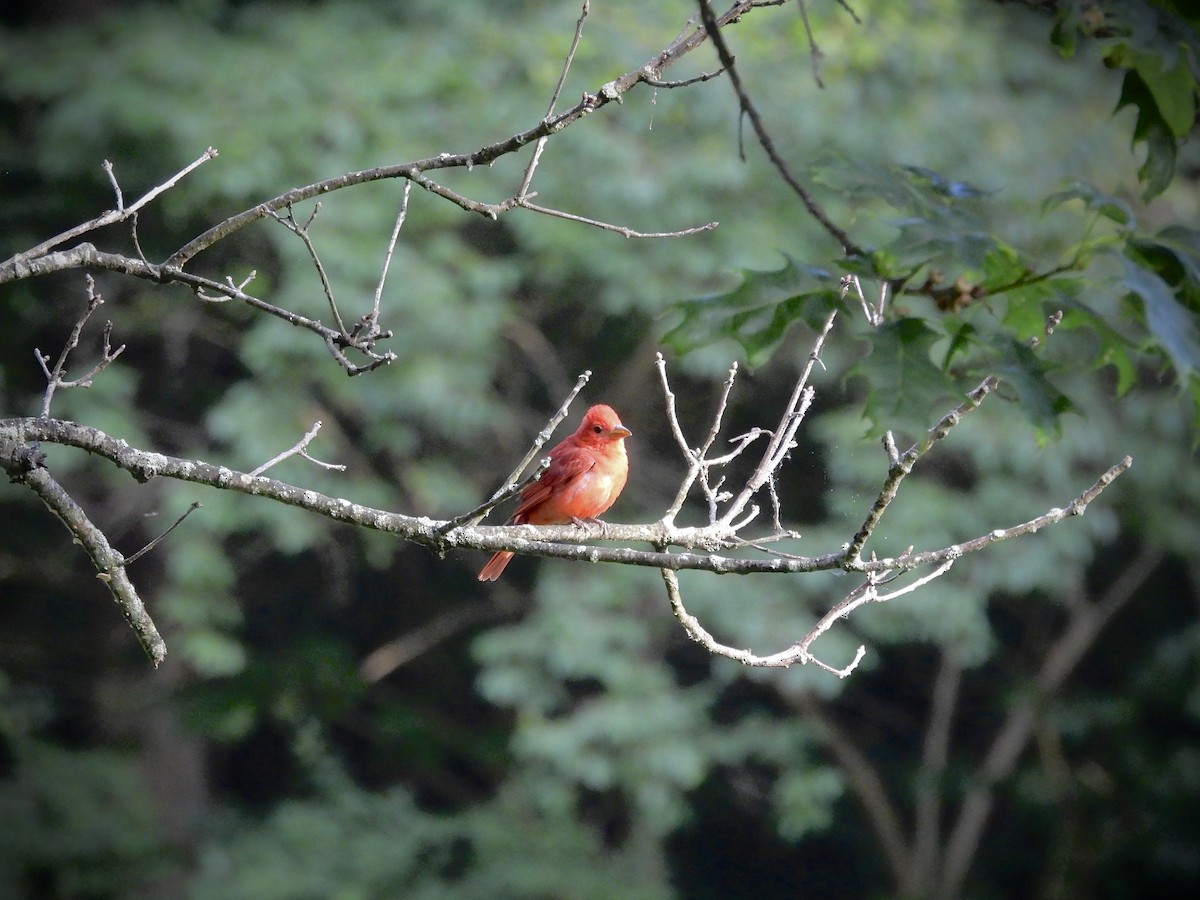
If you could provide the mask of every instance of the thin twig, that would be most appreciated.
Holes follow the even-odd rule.
[[[114,192],[116,204],[115,211],[120,212],[124,212],[124,203],[123,192],[117,179],[116,179],[114,167],[110,160],[104,159],[100,165],[108,177]]]
[[[823,57],[823,53],[818,47],[808,16],[805,0],[796,0],[810,47],[810,56],[814,80],[819,88],[825,88],[820,75],[820,62]]]
[[[592,372],[586,369],[578,378],[574,386],[558,409],[535,438],[529,450],[521,461],[505,480],[503,484],[484,505],[484,511],[470,521],[471,525],[478,524],[498,499],[513,494],[506,494],[517,482],[525,470],[539,453],[541,449],[550,438],[558,425],[566,416],[573,401],[590,379]]]
[[[676,441],[688,463],[688,469],[674,498],[662,520],[668,526],[672,525],[695,481],[699,478],[703,479],[704,490],[712,497],[707,481],[707,468],[714,465],[723,465],[741,450],[715,461],[706,459],[707,453],[719,433],[729,397],[739,369],[736,360],[731,366],[724,383],[707,437],[700,447],[694,449],[689,446],[679,423],[675,403],[675,395],[671,389],[667,376],[665,359],[660,351],[656,356],[656,364],[665,398],[668,421]],[[710,524],[716,520],[710,517]]]
[[[896,451],[894,440],[889,431],[885,440],[885,450],[889,459],[889,472],[878,497],[859,530],[846,548],[845,555],[847,560],[857,559],[867,541],[873,533],[887,508],[896,496],[901,482],[912,470],[916,462],[968,414],[978,408],[985,398],[998,387],[998,379],[990,374],[982,383],[969,393],[963,403],[948,413],[931,428],[922,442],[915,444],[899,458],[895,456]]]
[[[246,286],[257,278],[257,270],[251,270],[241,282],[235,283],[230,275],[225,277],[225,286],[229,288],[230,294],[223,296],[214,295],[209,293],[201,287],[195,287],[195,293],[198,298],[206,302],[215,303],[224,303],[238,295],[244,294]]]
[[[796,193],[811,216],[832,236],[841,244],[844,253],[849,256],[860,255],[863,251],[849,236],[846,232],[832,221],[801,182],[794,176],[789,167],[777,151],[760,115],[749,96],[734,65],[734,59],[725,41],[708,0],[697,0],[704,26],[716,49],[722,65],[728,74],[738,98],[741,109],[750,122],[766,154],[785,182]]]
[[[549,466],[551,460],[547,457],[542,459],[534,470],[522,480],[507,485],[487,500],[469,511],[453,518],[438,526],[435,533],[443,536],[464,525],[477,523],[492,509],[519,493],[530,484],[538,480]]]
[[[574,34],[557,82],[547,107],[546,115],[547,119],[553,114],[581,40],[585,21],[590,12],[590,0],[583,0],[580,15],[576,23]]]
[[[546,111],[544,121],[550,119],[557,104],[582,37],[584,23],[590,12],[590,0],[583,0],[581,12],[576,24],[574,34]],[[530,189],[535,172],[538,166],[549,135],[544,135],[536,141],[533,153],[514,197],[524,200],[530,196]]]
[[[370,315],[372,322],[377,322],[379,318],[382,294],[398,236],[406,218],[412,183],[406,179],[404,186],[401,205],[388,243],[380,276],[375,292],[373,309]]]
[[[672,89],[685,87],[714,79],[724,73],[724,68],[719,68],[712,72],[704,72],[692,77],[676,80],[663,80],[647,74],[642,77],[642,82],[656,88]]]
[[[814,366],[819,360],[821,351],[836,319],[837,309],[830,312],[814,343],[805,366],[798,379],[780,420],[756,469],[741,491],[726,510],[721,520],[727,524],[740,514],[753,495],[773,478],[794,445],[793,438],[811,403],[815,391],[808,383]]]
[[[253,470],[249,473],[251,477],[257,477],[280,462],[297,454],[319,466],[328,470],[345,471],[346,465],[328,463],[317,459],[308,454],[306,449],[324,425],[319,419],[298,443]]]
[[[887,280],[881,281],[880,297],[877,305],[871,304],[866,298],[857,275],[847,275],[842,277],[840,284],[840,296],[843,300],[848,291],[853,288],[858,299],[867,321],[872,327],[878,327],[882,325],[885,319],[885,312],[890,285]]]
[[[840,619],[848,617],[851,612],[861,606],[873,602],[882,603],[919,589],[949,571],[955,560],[947,559],[931,572],[896,590],[886,593],[879,593],[878,587],[889,580],[889,572],[869,573],[866,582],[829,610],[800,642],[790,649],[802,660],[810,656],[809,648],[816,639],[826,632]],[[838,670],[840,677],[844,677],[855,669],[865,653],[865,646],[860,646],[853,661],[844,669]]]
[[[627,238],[652,239],[674,238],[688,236],[718,228],[719,223],[714,221],[698,226],[670,232],[642,232],[623,226],[617,225],[535,204],[526,199],[522,199],[516,204],[520,207],[531,211],[596,227],[619,234]]]
[[[102,296],[95,291],[95,283],[92,275],[86,275],[86,288],[88,303],[84,312],[76,322],[52,370],[48,367],[49,357],[35,347],[35,356],[45,376],[47,384],[43,397],[41,416],[48,417],[53,396],[58,388],[90,387],[94,378],[120,356],[125,348],[124,343],[114,351],[111,347],[112,322],[107,322],[104,330],[101,359],[89,372],[79,378],[70,381],[64,380],[66,364],[71,351],[77,348],[82,331],[91,315],[104,302]]]
[[[35,258],[64,243],[93,230],[122,221],[137,213],[140,209],[165,191],[169,189],[205,162],[218,156],[218,151],[210,146],[201,156],[167,180],[149,191],[128,208],[123,205],[123,199],[110,162],[105,160],[102,166],[114,187],[116,194],[117,208],[106,212],[91,220],[73,227],[11,258],[7,263],[18,263]]]
[[[194,511],[202,507],[200,502],[194,500],[181,516],[174,523],[158,536],[153,539],[141,549],[125,559],[123,564],[127,567],[152,549],[176,528]]]
[[[309,228],[322,208],[319,200],[314,206],[308,218],[303,225],[296,221],[293,206],[288,203],[286,217],[274,211],[267,212],[269,216],[279,222],[301,239],[315,266],[324,293],[339,331],[344,335],[348,333],[337,306],[331,283],[309,232]]]
[[[136,212],[130,216],[130,236],[136,253],[141,262],[148,264],[148,260],[144,251],[140,243],[138,232],[138,213]]]

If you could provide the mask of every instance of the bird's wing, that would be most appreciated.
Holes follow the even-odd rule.
[[[573,482],[595,467],[597,463],[595,454],[578,447],[556,448],[557,453],[551,452],[552,461],[550,466],[538,481],[532,483],[522,492],[520,501],[512,519],[515,525],[525,523],[530,515],[556,494],[562,491]]]

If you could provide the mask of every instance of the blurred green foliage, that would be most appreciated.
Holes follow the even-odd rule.
[[[728,32],[741,69],[779,147],[866,252],[849,260],[801,209],[742,129],[725,79],[683,89],[638,89],[549,141],[534,186],[541,204],[651,232],[721,221],[719,229],[681,240],[637,241],[551,218],[513,212],[492,223],[415,189],[382,302],[396,364],[350,380],[309,335],[243,309],[109,276],[96,278],[124,356],[87,391],[61,391],[52,409],[146,448],[251,469],[325,423],[310,453],[349,468],[338,474],[292,458],[274,475],[356,501],[431,517],[459,514],[495,488],[583,368],[595,372],[585,396],[613,403],[634,430],[632,481],[611,516],[635,522],[659,517],[683,471],[657,397],[652,353],[665,345],[685,431],[698,441],[732,358],[745,362],[727,415],[729,435],[771,422],[828,311],[843,308],[822,360],[816,407],[779,485],[787,524],[804,533],[797,553],[832,552],[859,526],[886,472],[878,432],[913,441],[987,371],[1005,385],[919,464],[867,550],[943,547],[1065,504],[1126,452],[1136,464],[1084,517],[974,556],[919,593],[854,613],[814,647],[836,666],[867,645],[863,667],[845,684],[814,668],[750,670],[708,656],[679,632],[654,571],[518,560],[490,592],[474,582],[478,554],[441,558],[254,499],[181,484],[138,484],[74,452],[46,447],[51,466],[126,553],[144,545],[196,499],[204,505],[131,571],[168,638],[169,662],[149,673],[119,617],[55,522],[15,487],[0,506],[0,885],[31,897],[719,896],[884,895],[896,889],[855,801],[862,799],[809,702],[841,721],[902,811],[928,777],[921,751],[937,660],[950,656],[966,668],[949,764],[938,783],[949,809],[969,786],[997,723],[1030,685],[1072,605],[1105,593],[1144,550],[1164,560],[1080,671],[1077,689],[1043,699],[1039,749],[1008,782],[968,886],[973,896],[1023,896],[1063,882],[1081,897],[1184,889],[1200,880],[1195,816],[1197,545],[1200,262],[1194,124],[1196,71],[1180,10],[1149,4],[1062,4],[1057,21],[1015,5],[928,0],[858,10],[808,3],[824,89],[813,83],[805,26],[793,7],[757,10]],[[80,22],[14,22],[0,31],[0,256],[7,256],[113,205],[100,159],[111,159],[128,202],[214,145],[221,153],[144,210],[137,235],[149,258],[161,258],[216,221],[294,186],[372,166],[471,149],[533,125],[544,112],[580,9],[561,3],[190,3],[101,6]],[[687,606],[723,643],[764,652],[786,647],[853,586],[845,576],[728,579],[683,573]],[[345,319],[369,310],[402,186],[379,182],[325,196],[311,230]],[[4,286],[0,381],[6,415],[34,414],[42,391],[30,348],[56,353],[84,304],[81,280],[70,274]],[[696,10],[677,3],[594,3],[560,106],[648,60]],[[328,307],[302,243],[268,219],[203,253],[192,267],[217,280],[257,273],[250,290],[278,305],[328,320]],[[516,189],[527,155],[444,177],[457,191],[493,201]],[[888,322],[872,329],[838,283],[857,273],[870,299],[889,281]],[[378,682],[363,676],[360,661],[392,640],[409,656]],[[707,48],[668,78],[715,69]],[[75,364],[94,358],[97,332],[87,331]],[[92,238],[131,251],[126,231]]]

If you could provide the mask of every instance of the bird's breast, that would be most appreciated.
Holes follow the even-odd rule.
[[[536,509],[530,511],[527,521],[533,524],[546,524],[567,522],[573,519],[590,519],[598,517],[607,511],[620,494],[625,484],[627,475],[627,465],[607,465],[602,461],[590,469],[558,488]]]

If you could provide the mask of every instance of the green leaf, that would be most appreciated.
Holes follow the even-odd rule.
[[[1001,320],[1008,335],[1014,339],[1028,342],[1033,337],[1041,338],[1044,333],[1048,313],[1046,301],[1056,297],[1053,286],[1042,283],[1029,286],[1007,293],[1007,303]]]
[[[1176,284],[1182,281],[1191,282],[1192,288],[1200,286],[1200,231],[1181,225],[1172,225],[1159,232],[1152,241],[1140,240],[1136,242],[1139,250],[1154,246],[1171,255],[1181,270],[1173,275],[1160,271],[1163,275]]]
[[[1147,155],[1145,161],[1138,171],[1139,179],[1144,185],[1143,200],[1148,201],[1162,193],[1173,178],[1176,159],[1176,136],[1159,109],[1152,93],[1138,71],[1130,70],[1126,75],[1116,109],[1119,110],[1128,105],[1134,106],[1137,112],[1132,144],[1145,143]]]
[[[952,179],[926,167],[896,164],[876,164],[860,159],[847,159],[840,157],[827,157],[813,163],[810,170],[814,181],[845,197],[863,203],[883,202],[897,211],[915,218],[942,219],[948,216],[978,221],[979,200],[989,197],[991,192],[965,181]]]
[[[1136,382],[1136,369],[1130,354],[1135,345],[1124,331],[1113,327],[1103,315],[1082,302],[1072,292],[1062,294],[1058,301],[1065,314],[1059,328],[1064,331],[1087,330],[1101,343],[1093,362],[1098,366],[1111,365],[1116,369],[1117,377],[1116,392],[1118,396],[1124,395]]]
[[[927,429],[933,405],[949,397],[958,396],[961,392],[955,382],[931,361],[931,349],[944,335],[932,329],[921,319],[906,317],[880,327],[873,332],[870,352],[850,370],[847,377],[860,376],[866,380],[868,387],[864,416],[873,422],[876,430],[903,427],[916,431]]]
[[[929,168],[904,164],[898,169],[908,176],[909,185],[915,190],[922,190],[935,197],[954,199],[970,199],[988,196],[991,192],[976,187],[968,182],[950,179]]]
[[[1135,223],[1135,217],[1132,209],[1125,200],[1101,191],[1093,185],[1080,181],[1076,181],[1060,191],[1050,195],[1043,201],[1042,208],[1043,214],[1054,207],[1076,199],[1081,200],[1087,210],[1094,212],[1120,225],[1132,227]]]
[[[731,291],[680,302],[673,308],[683,314],[683,319],[663,337],[664,342],[681,354],[710,344],[718,338],[729,338],[740,344],[751,367],[765,363],[793,322],[798,320],[818,329],[830,311],[838,306],[839,298],[834,276],[825,270],[800,264],[789,256],[784,267],[774,271],[742,270],[742,284]]]
[[[1141,300],[1147,324],[1151,332],[1170,357],[1181,382],[1185,382],[1194,370],[1200,369],[1200,341],[1195,314],[1178,302],[1172,289],[1162,277],[1127,256],[1125,260],[1125,283],[1129,290]]]
[[[1172,61],[1156,54],[1134,53],[1132,57],[1132,65],[1150,93],[1164,122],[1175,137],[1182,138],[1190,132],[1196,117],[1196,105],[1195,98],[1196,82],[1184,56],[1177,53]]]
[[[983,275],[982,286],[991,292],[1020,282],[1032,273],[1032,264],[1017,249],[999,240],[992,239],[990,248],[985,252],[982,262]]]
[[[1001,357],[995,369],[1002,380],[1014,388],[1018,397],[1020,408],[1035,428],[1040,443],[1061,434],[1060,416],[1075,408],[1070,399],[1049,381],[1047,363],[1027,345],[998,335],[993,345]]]
[[[942,365],[943,370],[949,370],[955,357],[965,352],[977,342],[976,338],[977,330],[970,322],[962,322],[952,331],[950,344],[944,357]]]

